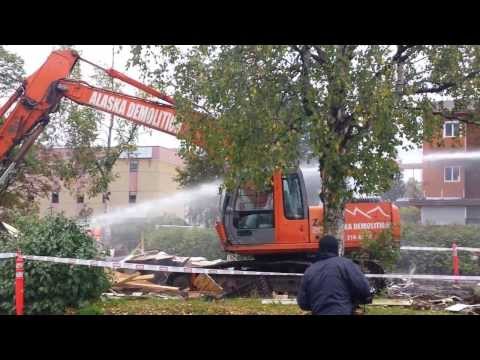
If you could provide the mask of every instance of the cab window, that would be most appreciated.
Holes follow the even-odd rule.
[[[260,192],[252,189],[240,188],[237,193],[234,210],[235,214],[234,219],[234,226],[239,229],[251,229],[272,228],[274,227],[273,214],[273,193],[272,188],[266,191]]]
[[[305,217],[304,207],[301,186],[300,180],[297,174],[293,174],[291,175],[283,176],[282,179],[283,184],[284,206],[284,214],[287,219],[304,219]]]

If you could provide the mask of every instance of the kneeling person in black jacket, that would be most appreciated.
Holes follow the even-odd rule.
[[[320,240],[317,261],[313,264],[305,271],[297,298],[297,302],[302,310],[311,311],[313,315],[353,315],[356,304],[365,304],[371,302],[371,296],[370,287],[366,277],[361,271],[358,265],[349,259],[338,256],[338,241],[334,236],[327,235]]]

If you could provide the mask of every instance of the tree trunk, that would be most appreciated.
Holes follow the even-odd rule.
[[[324,216],[323,221],[324,235],[332,235],[339,239],[339,256],[343,256],[344,252],[344,208],[346,204],[346,200],[340,198],[342,191],[338,191],[339,189],[338,180],[328,175],[324,168],[320,170],[321,176],[321,181],[322,185],[320,195],[321,200],[323,204]],[[343,190],[347,187],[344,185],[339,187]],[[334,182],[335,186],[332,187],[328,184],[333,184]]]
[[[112,135],[114,123],[114,116],[115,115],[111,114],[110,119],[110,123],[108,128],[107,141],[107,150],[106,148],[107,154],[106,152],[107,159],[110,155],[112,139]],[[104,190],[103,197],[105,199],[104,208],[104,213],[108,213],[109,211],[109,188],[107,184],[107,188]],[[114,46],[112,46],[112,70],[114,67]],[[114,79],[112,76],[111,81],[111,90],[114,91]]]
[[[324,212],[324,235],[332,235],[339,239],[339,255],[343,257],[344,251],[344,225],[343,206],[340,207],[335,204],[327,202],[323,202]]]
[[[112,135],[114,122],[114,118],[113,113],[110,118],[110,122],[108,130],[107,144],[106,151],[106,157],[108,158],[110,157],[111,147]],[[109,212],[109,200],[110,202],[109,195],[109,187],[107,184],[107,186],[104,190],[103,196],[105,200],[104,207],[104,212],[107,213]],[[109,169],[105,169],[107,170],[107,175],[109,175]]]
[[[325,229],[325,234],[332,235],[339,239],[339,255],[343,256],[344,252],[343,229],[344,224],[343,219],[343,214],[335,209],[329,206],[324,207],[325,215],[324,223]]]

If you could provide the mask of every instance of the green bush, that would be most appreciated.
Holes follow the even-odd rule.
[[[67,307],[77,308],[84,305],[90,301],[98,299],[102,293],[110,287],[110,282],[103,268],[71,265],[25,260],[25,314],[62,314]],[[95,240],[90,237],[72,221],[60,215],[47,217],[42,219],[31,217],[23,217],[18,219],[15,224],[21,234],[17,239],[12,239],[3,234],[0,238],[0,252],[15,252],[18,248],[25,254],[31,255],[64,257],[84,259],[94,259],[99,257],[100,253],[96,245]],[[14,288],[15,266],[13,258],[0,262],[0,313],[7,314],[14,314]]]
[[[465,226],[457,225],[453,226],[427,225],[419,225],[405,224],[403,228],[402,243],[403,246],[420,246],[443,247],[451,247],[454,240],[458,246],[469,247],[480,247],[480,228],[477,226]],[[415,273],[424,274],[442,274],[451,275],[453,271],[452,256],[451,252],[402,251],[396,267],[397,272],[405,272],[415,268]],[[480,275],[480,263],[476,255],[468,252],[460,251],[458,253],[460,265],[460,271],[461,275]]]
[[[383,231],[377,237],[370,236],[370,233],[366,232],[362,233],[362,247],[358,250],[352,253],[351,257],[354,259],[373,260],[379,263],[385,271],[391,271],[395,266],[398,260],[399,260],[400,252],[398,245],[398,241],[394,239],[389,231]]]
[[[199,257],[204,257],[208,259],[224,259],[226,255],[221,246],[215,230],[207,228],[159,228],[157,229],[151,229],[145,233],[145,245],[146,249],[154,249],[163,251],[172,254],[180,256]]]
[[[422,225],[404,224],[402,231],[402,245],[415,246],[427,246],[450,247],[455,239],[458,246],[471,247],[480,247],[480,227],[472,225]]]

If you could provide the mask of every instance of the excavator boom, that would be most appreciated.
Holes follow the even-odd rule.
[[[95,108],[99,110],[119,116],[138,124],[176,136],[180,132],[174,122],[175,114],[175,110],[173,106],[160,104],[152,101],[116,92],[94,87],[84,82],[69,80],[62,80],[57,83],[57,88],[63,96],[79,104]]]
[[[181,132],[181,128],[175,125],[175,116],[174,99],[113,69],[105,69],[87,60],[81,58],[77,52],[72,49],[53,51],[42,66],[34,73],[26,79],[23,83],[4,105],[0,109],[1,118],[14,106],[0,127],[0,164],[3,169],[0,175],[0,187],[6,183],[9,175],[23,158],[48,123],[50,114],[57,110],[62,98],[67,98],[79,104],[95,108],[102,111],[119,116],[135,123],[141,125],[176,136]],[[166,102],[166,104],[92,86],[84,82],[68,78],[79,59],[105,71],[109,76],[116,78]],[[13,156],[12,151],[17,145],[21,145],[20,151]]]
[[[20,143],[31,130],[42,121],[46,121],[46,116],[54,109],[57,104],[51,96],[52,92],[52,84],[61,79],[65,78],[70,74],[78,59],[78,54],[70,50],[61,50],[52,52],[44,64],[34,73],[25,80],[23,85],[22,90],[17,90],[16,94],[1,108],[4,115],[15,102],[17,103],[0,128],[0,162],[4,160],[15,146]]]

